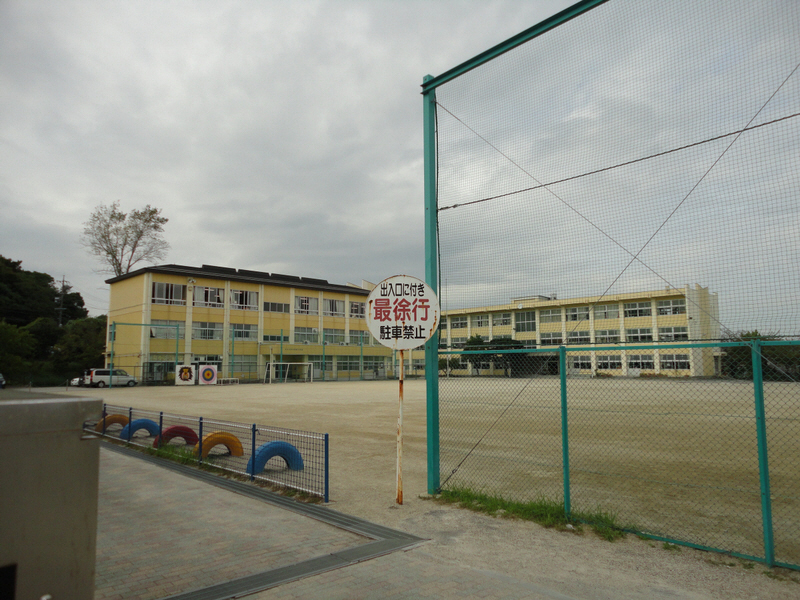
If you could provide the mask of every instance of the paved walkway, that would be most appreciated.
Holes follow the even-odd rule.
[[[190,600],[229,598],[249,590],[251,598],[445,598],[572,599],[565,595],[489,571],[484,572],[447,563],[427,552],[423,540],[317,506],[300,505],[246,484],[232,483],[234,488],[257,496],[270,495],[279,505],[214,485],[214,481],[231,486],[228,480],[103,444],[101,450],[96,587],[95,600],[156,600],[167,597]],[[311,511],[311,517],[296,511]],[[336,525],[318,520],[320,516]]]

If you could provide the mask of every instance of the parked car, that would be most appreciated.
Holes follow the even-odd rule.
[[[98,387],[102,388],[111,385],[111,371],[108,369],[92,369],[89,373],[88,380],[83,383],[90,387]],[[125,386],[132,387],[137,384],[136,379],[128,374],[127,372],[121,369],[114,369],[113,374],[113,386]]]
[[[83,386],[84,384],[84,377],[83,376],[74,378],[70,381],[70,385],[73,386]]]
[[[4,389],[5,388],[6,382],[1,372],[0,375],[0,389]]]

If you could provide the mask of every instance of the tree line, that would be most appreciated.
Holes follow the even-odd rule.
[[[0,255],[0,370],[9,385],[58,385],[90,368],[103,366],[106,330],[106,316],[89,317],[83,297],[64,282],[56,282],[50,274],[22,269],[22,260],[13,260]]]

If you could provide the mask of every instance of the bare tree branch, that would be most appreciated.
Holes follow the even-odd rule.
[[[120,210],[118,200],[109,206],[101,205],[96,208],[84,226],[81,242],[90,252],[108,266],[100,271],[113,273],[116,277],[128,273],[138,263],[143,261],[155,262],[164,258],[170,246],[163,238],[163,226],[169,220],[161,215],[161,210],[147,205],[142,209],[135,209],[127,214]]]

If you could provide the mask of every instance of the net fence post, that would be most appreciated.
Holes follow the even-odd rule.
[[[198,419],[198,429],[199,433],[198,438],[198,463],[200,464],[202,463],[203,445],[203,418],[201,415]]]
[[[560,398],[561,410],[562,457],[563,471],[564,501],[565,514],[569,516],[571,509],[570,486],[569,461],[568,422],[567,401],[567,390],[566,347],[562,345],[559,349]]]
[[[767,439],[765,417],[761,344],[760,340],[754,339],[751,345],[751,353],[753,377],[757,436],[759,471],[764,547],[766,565],[772,568],[775,564],[775,559],[773,529]]]
[[[324,502],[327,503],[329,502],[329,434],[325,433],[324,436]]]
[[[437,224],[436,138],[436,103],[435,88],[423,91],[424,182],[425,248],[425,281],[438,295]],[[435,323],[436,331],[425,346],[426,404],[427,454],[427,472],[428,494],[435,494],[439,492],[440,484],[440,446],[439,413],[438,356],[438,323]],[[427,74],[423,79],[423,83],[433,80],[433,76]]]
[[[255,469],[256,439],[256,435],[257,429],[255,423],[252,424],[251,439],[251,448],[250,471],[250,477],[251,481],[254,481]]]
[[[132,429],[131,424],[133,420],[132,417],[132,407],[129,407],[128,413],[129,413],[128,417],[127,438],[127,442],[130,443],[132,436]]]
[[[159,433],[158,438],[157,449],[161,447],[163,430],[163,411],[160,411],[159,416]]]

